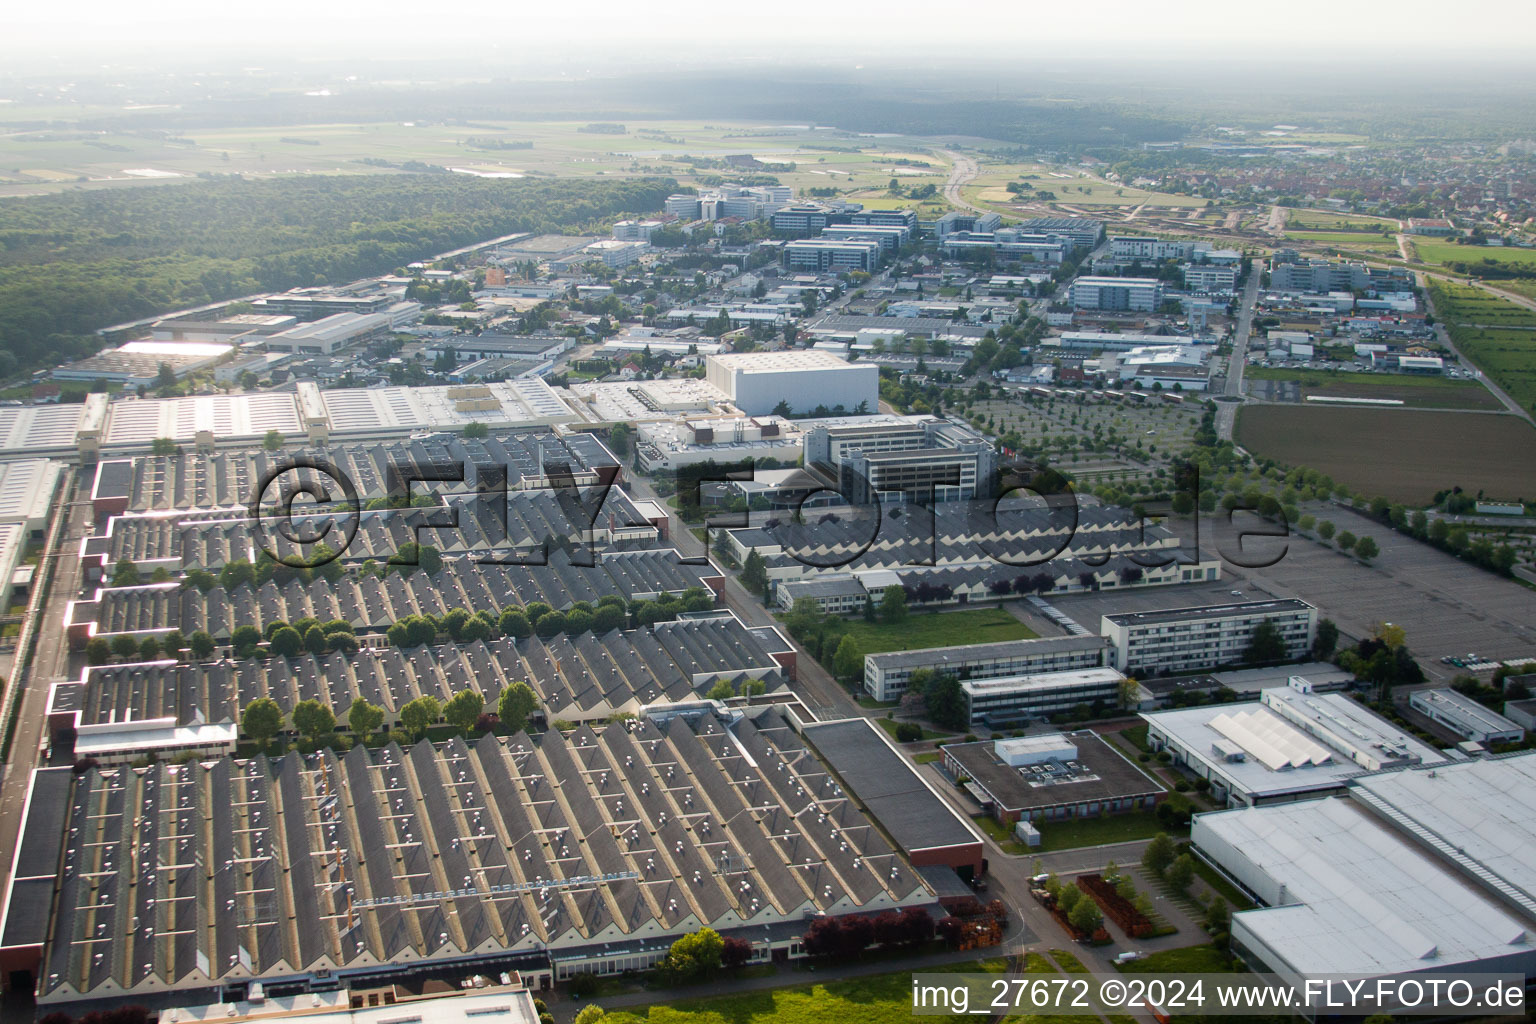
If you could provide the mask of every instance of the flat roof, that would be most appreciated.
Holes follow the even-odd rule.
[[[1368,804],[1378,814],[1400,824],[1409,837],[1457,864],[1479,881],[1536,917],[1536,753],[1522,753],[1366,776],[1350,781],[1350,795]]]
[[[803,726],[805,737],[899,846],[908,853],[920,850],[982,844],[980,836],[917,774],[917,770],[898,753],[873,723],[862,717]]]
[[[1130,626],[1189,621],[1208,618],[1307,610],[1313,607],[1306,602],[1295,599],[1277,599],[1268,601],[1240,602],[1226,604],[1107,614],[1103,618],[1118,625]]]
[[[1439,764],[1446,760],[1440,752],[1403,733],[1390,723],[1338,694],[1300,694],[1296,695],[1317,703],[1338,719],[1336,726],[1319,716],[1314,732],[1307,732],[1262,702],[1255,701],[1141,713],[1142,718],[1207,767],[1214,778],[1258,800],[1281,794],[1338,788],[1366,767],[1351,758],[1349,749],[1378,736],[1426,764]],[[1240,750],[1243,760],[1229,760],[1212,753],[1217,748]],[[1284,688],[1261,691],[1266,695]]]
[[[1097,667],[1087,669],[1052,672],[983,679],[968,679],[961,682],[962,689],[975,696],[1001,692],[1013,693],[1040,690],[1052,690],[1064,687],[1117,683],[1127,677],[1112,667]]]
[[[1071,765],[1061,765],[1058,770],[1035,770],[1030,766],[1012,767],[998,757],[994,740],[946,745],[943,749],[946,755],[954,757],[970,777],[989,793],[1002,809],[1010,811],[1161,793],[1166,788],[1117,752],[1089,729],[1065,735],[1078,749]]]
[[[0,520],[41,520],[47,518],[52,508],[62,463],[38,459],[27,459],[11,462],[0,463]]]
[[[1460,874],[1414,846],[1399,833],[1373,818],[1354,800],[1332,799],[1198,815],[1194,831],[1195,843],[1251,884],[1256,878],[1273,891],[1283,886],[1283,904],[1233,914],[1233,933],[1248,932],[1285,962],[1281,965],[1303,976],[1322,974],[1372,975],[1455,969],[1457,965],[1529,953],[1527,926],[1470,886]]]
[[[1471,731],[1499,733],[1506,732],[1523,732],[1522,727],[1508,718],[1449,688],[1412,691],[1410,695],[1410,704],[1428,704],[1453,727]]]
[[[1085,636],[1048,637],[914,650],[878,653],[866,656],[887,669],[906,667],[922,667],[951,662],[958,665],[993,659],[1087,649],[1107,646],[1108,642],[1105,638],[1092,634]]]
[[[856,366],[825,350],[809,349],[769,352],[725,353],[709,356],[708,359],[729,370],[746,373],[770,373],[790,370],[844,368]]]

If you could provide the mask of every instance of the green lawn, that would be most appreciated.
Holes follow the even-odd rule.
[[[1247,910],[1255,906],[1254,902],[1206,862],[1198,857],[1192,857],[1196,874],[1200,878],[1217,893],[1223,897],[1233,911]]]
[[[911,613],[900,623],[868,622],[856,618],[847,622],[847,634],[853,637],[865,654],[904,650],[918,650],[945,646],[966,645],[1020,639],[1032,639],[1037,635],[1006,610],[999,608],[980,608],[948,612]]]
[[[912,1017],[912,971],[897,972],[841,981],[745,992],[735,995],[654,1005],[639,1011],[617,1010],[609,1013],[604,1020],[613,1024],[766,1024],[818,1024],[834,1020],[842,1024],[883,1024]],[[927,969],[923,973],[1003,973],[1008,962],[996,958]]]
[[[1285,237],[1288,242],[1348,250],[1398,254],[1399,249],[1394,238],[1371,232],[1293,230],[1287,227]]]
[[[995,842],[1000,846],[1004,853],[1022,856],[1036,851],[1017,839],[1011,829],[988,815],[981,815],[972,817],[973,822]]]
[[[933,763],[939,761],[943,755],[937,752],[929,752],[915,755],[913,758],[914,763],[921,764]]]
[[[1142,959],[1119,965],[1121,972],[1140,973],[1226,973],[1231,971],[1227,958],[1209,944],[1153,952]]]
[[[1048,952],[1065,973],[1072,974],[1086,974],[1090,972],[1072,952],[1062,949],[1052,949]]]
[[[1520,264],[1536,273],[1536,250],[1514,247],[1459,245],[1451,240],[1432,239],[1414,237],[1411,243],[1423,262],[1442,265],[1463,263],[1471,265],[1486,260],[1499,264]]]
[[[1094,846],[1152,838],[1165,829],[1153,812],[1134,812],[1101,817],[1090,817],[1043,823],[1037,826],[1041,830],[1042,842],[1036,852],[1045,852]]]
[[[896,728],[899,723],[894,720],[881,717],[875,720],[880,726],[892,739],[896,739]],[[924,728],[921,739],[926,740],[944,739],[953,735],[952,733]]]

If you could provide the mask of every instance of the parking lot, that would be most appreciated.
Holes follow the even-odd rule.
[[[1376,540],[1382,551],[1370,567],[1305,537],[1295,536],[1285,541],[1285,554],[1274,565],[1261,569],[1245,569],[1224,561],[1221,582],[1051,597],[1051,603],[1085,627],[1097,631],[1103,614],[1286,597],[1301,598],[1319,607],[1319,616],[1333,619],[1347,636],[1365,637],[1378,622],[1389,621],[1406,629],[1409,645],[1432,680],[1445,681],[1464,671],[1439,659],[1473,653],[1494,661],[1536,659],[1536,593],[1390,530],[1345,508],[1331,506],[1308,509],[1344,529]],[[1205,554],[1231,549],[1213,539],[1213,531],[1202,527]],[[1280,541],[1262,541],[1266,547]]]
[[[1375,623],[1389,621],[1406,629],[1409,644],[1432,679],[1447,680],[1462,671],[1439,660],[1444,656],[1475,653],[1492,660],[1536,658],[1536,593],[1387,529],[1380,524],[1337,506],[1320,513],[1340,529],[1375,538],[1382,552],[1368,567],[1330,547],[1297,537],[1284,558],[1262,571],[1223,567],[1232,589],[1257,585],[1279,596],[1298,597],[1315,604],[1347,634],[1367,635]]]

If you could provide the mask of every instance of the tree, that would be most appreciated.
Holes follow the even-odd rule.
[[[161,638],[160,646],[166,657],[179,659],[180,653],[186,646],[186,640],[179,629],[172,629]]]
[[[1103,914],[1094,900],[1085,894],[1073,907],[1068,915],[1069,923],[1085,935],[1092,935],[1102,927],[1103,921]]]
[[[1268,664],[1281,661],[1287,656],[1284,638],[1274,621],[1266,619],[1255,626],[1245,653],[1245,662],[1256,665]]]
[[[442,707],[443,714],[449,724],[467,733],[471,731],[484,709],[485,700],[482,694],[474,690],[465,690],[457,693]]]
[[[923,731],[920,725],[914,722],[901,722],[896,725],[894,736],[897,742],[903,743],[916,742],[922,739]]]
[[[140,582],[139,573],[136,565],[131,558],[126,557],[120,558],[115,565],[111,579],[111,587],[123,587],[134,586]]]
[[[191,635],[189,643],[192,654],[197,660],[204,660],[212,656],[216,648],[216,644],[212,636],[204,630],[197,630]]]
[[[488,435],[489,429],[486,423],[475,421],[466,424],[462,432],[463,437],[469,439],[485,439]]]
[[[740,576],[740,581],[743,587],[755,594],[763,594],[768,584],[768,577],[764,560],[756,550],[751,550],[744,561]]]
[[[252,700],[243,711],[241,719],[241,730],[247,736],[260,748],[266,748],[281,730],[283,723],[283,713],[276,701],[268,697],[261,697]]]
[[[330,706],[315,699],[307,699],[295,705],[291,717],[294,728],[302,735],[318,744],[322,738],[334,732],[337,722],[334,712]]]
[[[348,726],[358,741],[364,741],[382,727],[385,715],[384,709],[372,704],[363,697],[359,696],[354,699],[348,711]]]
[[[729,681],[723,678],[718,680],[705,695],[712,700],[723,701],[728,700],[736,696],[736,691]]]
[[[1092,902],[1076,884],[1062,884],[1056,894],[1057,905],[1069,918],[1078,903],[1086,900]]]
[[[614,455],[621,459],[628,454],[630,445],[630,429],[627,423],[617,423],[610,429],[610,447]]]
[[[1336,542],[1339,549],[1346,552],[1352,549],[1357,542],[1357,536],[1348,530],[1338,533]]]
[[[285,442],[285,438],[282,432],[276,429],[267,431],[263,440],[263,447],[268,451],[274,452],[280,450],[283,446]]]
[[[721,965],[725,941],[713,929],[706,927],[695,932],[685,935],[674,941],[663,964],[664,970],[678,978],[691,978],[709,974],[717,970]]]
[[[1336,531],[1335,525],[1330,521],[1324,520],[1318,524],[1317,529],[1318,536],[1326,542],[1330,540],[1334,535]]]
[[[429,695],[423,695],[408,702],[400,708],[399,715],[401,725],[414,738],[419,738],[425,735],[426,731],[442,717],[442,707],[436,699]]]
[[[1161,876],[1173,861],[1176,855],[1175,846],[1170,836],[1165,832],[1160,832],[1149,843],[1144,852],[1142,859],[1142,866],[1156,875]]]
[[[1332,656],[1337,646],[1339,635],[1338,625],[1328,617],[1318,620],[1316,635],[1312,651],[1314,659],[1325,660]]]
[[[143,639],[139,645],[138,656],[141,660],[146,662],[158,660],[161,654],[161,645],[157,638],[150,636]]]
[[[139,652],[139,644],[132,636],[125,634],[120,634],[111,641],[111,652],[121,660],[130,660],[136,658]]]
[[[574,1018],[573,1024],[599,1024],[606,1015],[605,1011],[600,1005],[590,1004],[581,1009]]]
[[[532,626],[526,614],[518,608],[509,606],[503,609],[498,619],[498,628],[503,635],[523,640],[532,634]]]
[[[890,585],[883,590],[880,605],[880,614],[883,621],[889,624],[896,624],[905,620],[907,613],[907,601],[904,589],[899,585]]]
[[[325,654],[329,649],[329,643],[321,626],[317,625],[310,625],[303,635],[303,645],[308,652],[317,656]]]
[[[521,731],[526,728],[528,719],[538,707],[537,695],[526,682],[516,681],[511,683],[503,690],[498,699],[497,712],[503,726],[514,733]]]
[[[934,673],[922,690],[928,717],[939,726],[955,730],[965,729],[969,724],[966,696],[957,676],[952,673]]]
[[[834,674],[846,681],[862,676],[864,656],[856,640],[850,635],[845,635],[838,644],[833,659]]]
[[[1363,561],[1369,562],[1379,554],[1379,547],[1371,536],[1365,536],[1358,539],[1354,546],[1355,555]]]
[[[88,641],[85,652],[88,665],[99,665],[108,663],[112,657],[112,646],[104,637],[94,637]]]
[[[1181,854],[1171,862],[1164,875],[1165,880],[1178,891],[1185,891],[1193,882],[1195,871],[1192,857],[1188,854]]]
[[[269,640],[269,649],[272,654],[286,658],[295,658],[304,650],[304,641],[302,636],[297,630],[290,626],[283,626],[274,632]]]
[[[752,957],[752,945],[748,940],[732,937],[723,939],[721,958],[722,967],[735,968],[745,965]]]
[[[1121,710],[1133,710],[1139,707],[1141,702],[1140,685],[1134,678],[1127,678],[1118,683],[1118,702]]]

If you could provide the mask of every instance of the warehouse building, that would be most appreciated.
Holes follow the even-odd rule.
[[[1231,915],[1232,948],[1257,970],[1274,971],[1295,985],[1314,977],[1506,972],[1529,977],[1536,973],[1536,952],[1530,940],[1536,916],[1536,795],[1536,758],[1521,755],[1367,775],[1350,782],[1347,798],[1197,815],[1191,836],[1198,852],[1258,900],[1259,907]]]
[[[653,599],[662,594],[717,593],[723,578],[711,563],[693,564],[671,549],[600,553],[595,556],[554,551],[545,564],[481,565],[470,559],[448,560],[437,574],[392,572],[385,578],[351,573],[334,582],[322,578],[306,583],[296,578],[280,586],[271,580],[257,588],[246,584],[231,591],[218,586],[204,593],[176,582],[98,589],[91,598],[70,601],[64,621],[72,646],[81,647],[94,637],[159,635],[178,628],[185,636],[202,629],[216,638],[228,638],[236,627],[313,618],[323,622],[347,620],[358,633],[381,633],[398,620],[414,614],[442,615],[455,608],[499,614],[503,608],[541,602],[560,612],[581,601],[593,605],[610,595],[629,601]]]
[[[896,701],[906,691],[913,673],[921,669],[954,674],[962,681],[1006,678],[1034,674],[1095,668],[1105,665],[1109,650],[1103,637],[1089,635],[1030,639],[865,655],[864,688],[877,701]]]
[[[401,494],[406,476],[427,476],[426,470],[442,468],[450,477],[462,472],[464,479],[417,481],[412,494],[464,495],[480,491],[499,492],[503,484],[510,490],[551,489],[555,479],[579,490],[584,503],[597,500],[587,490],[601,487],[620,470],[619,463],[596,436],[585,433],[535,429],[494,433],[483,439],[470,439],[456,433],[440,433],[382,442],[348,441],[317,449],[286,449],[275,453],[252,447],[219,451],[204,455],[145,456],[100,461],[91,493],[97,518],[127,512],[185,512],[250,508],[259,484],[268,483],[261,499],[276,502],[306,486],[320,488],[335,499],[344,497],[342,480],[350,483],[361,504]]]
[[[374,645],[355,652],[247,659],[219,658],[198,662],[163,661],[86,667],[79,679],[55,682],[50,689],[47,710],[49,730],[72,729],[77,732],[76,754],[108,763],[131,761],[147,752],[168,756],[200,748],[199,729],[227,731],[228,754],[234,751],[242,709],[258,695],[273,698],[287,717],[301,700],[317,700],[331,708],[345,729],[347,708],[360,697],[383,710],[385,730],[398,727],[400,707],[421,696],[431,696],[442,704],[466,689],[482,694],[490,711],[510,682],[526,682],[540,698],[538,716],[546,721],[600,722],[615,714],[636,714],[641,707],[695,702],[723,679],[745,696],[758,684],[767,695],[781,690],[793,667],[783,656],[794,649],[773,627],[750,629],[728,611],[706,617],[679,619],[636,629],[423,646],[406,650]],[[184,732],[147,739],[137,734],[147,723]]]
[[[944,769],[951,779],[967,779],[963,786],[1000,823],[1011,826],[1023,821],[1041,823],[1081,817],[1152,810],[1167,790],[1088,729],[1071,733],[1047,733],[987,741],[947,744],[942,747]]]
[[[1451,689],[1417,689],[1409,694],[1409,707],[1466,740],[1484,744],[1519,743],[1524,737],[1524,729],[1512,720]]]
[[[411,542],[431,546],[445,557],[472,556],[479,562],[513,564],[542,561],[557,547],[586,553],[657,548],[660,531],[619,487],[581,491],[513,490],[477,495],[446,495],[446,507],[304,513],[251,519],[244,511],[187,513],[133,513],[111,517],[103,530],[80,540],[81,559],[88,580],[96,581],[126,559],[146,577],[159,568],[176,574],[195,567],[215,571],[234,560],[256,561],[264,552],[288,567],[316,564],[323,542],[343,564],[389,560]]]
[[[267,351],[311,355],[329,355],[341,349],[381,337],[393,329],[392,319],[384,313],[368,314],[342,312],[308,323],[302,324],[270,336],[265,341]]]
[[[804,927],[817,915],[936,906],[935,894],[911,863],[891,845],[776,709],[728,715],[706,703],[694,714],[664,714],[573,731],[376,749],[106,770],[42,769],[34,777],[0,951],[8,968],[32,972],[42,1007],[104,997],[178,1003],[245,996],[253,984],[296,991],[392,980],[429,971],[518,972],[542,985],[580,973],[611,974],[648,968],[664,957],[674,939],[705,926],[752,942],[757,956],[799,956]]]
[[[979,877],[984,869],[984,847],[981,837],[923,777],[874,723],[864,717],[836,721],[798,723],[806,743],[824,759],[839,783],[885,835],[916,867],[950,867],[967,879]]]
[[[754,416],[770,414],[783,405],[805,415],[818,408],[851,412],[876,409],[878,402],[878,367],[852,364],[829,353],[813,350],[736,353],[709,356],[706,360],[706,380],[731,400],[741,411]]]
[[[1149,712],[1140,715],[1148,724],[1148,743],[1154,750],[1170,752],[1174,764],[1211,783],[1211,798],[1231,806],[1257,806],[1318,798],[1342,791],[1348,779],[1362,772],[1445,762],[1445,756],[1348,698],[1336,693],[1316,693],[1299,677],[1286,686],[1261,690],[1260,701]]]
[[[1113,645],[1112,665],[1132,675],[1170,674],[1203,670],[1243,662],[1257,626],[1268,621],[1276,627],[1284,644],[1284,660],[1295,661],[1308,656],[1316,637],[1317,609],[1295,598],[1103,615],[1100,631]]]

